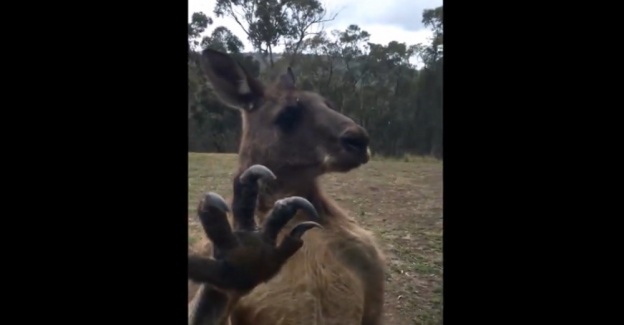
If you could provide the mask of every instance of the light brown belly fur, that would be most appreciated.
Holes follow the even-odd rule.
[[[309,230],[303,237],[304,245],[283,267],[279,274],[269,282],[259,285],[249,294],[241,299],[231,315],[232,325],[343,325],[360,324],[362,316],[364,299],[363,292],[363,285],[356,275],[343,264],[331,251],[332,243],[336,240],[335,235],[328,230]]]

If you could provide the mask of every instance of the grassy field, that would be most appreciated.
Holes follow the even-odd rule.
[[[388,267],[385,315],[387,325],[429,324],[442,324],[442,162],[423,158],[407,158],[398,160],[375,159],[365,166],[346,174],[331,174],[323,177],[322,186],[340,205],[358,219],[361,225],[375,233],[379,238],[388,257]],[[237,156],[233,154],[203,154],[189,153],[189,247],[196,243],[200,229],[194,211],[202,192],[214,191],[227,198],[231,195],[231,183],[237,162]]]

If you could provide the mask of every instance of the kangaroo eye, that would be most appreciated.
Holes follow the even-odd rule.
[[[303,109],[299,104],[294,104],[296,105],[291,105],[287,106],[281,111],[277,117],[275,122],[284,132],[289,133],[293,131],[301,121]]]

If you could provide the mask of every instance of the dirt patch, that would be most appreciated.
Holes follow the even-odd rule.
[[[374,160],[365,166],[346,174],[333,174],[324,176],[321,181],[323,189],[364,226],[377,235],[388,258],[388,268],[385,313],[387,325],[442,324],[442,217],[442,163],[426,159],[410,159],[410,161]],[[194,213],[200,195],[206,191],[214,191],[226,197],[231,195],[231,182],[237,162],[237,156],[232,154],[191,154],[189,156],[189,249],[196,245],[200,227]]]

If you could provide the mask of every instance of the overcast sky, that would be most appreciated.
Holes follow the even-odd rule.
[[[423,9],[432,9],[442,5],[442,0],[320,0],[331,13],[340,12],[335,20],[325,24],[325,30],[329,32],[334,29],[345,30],[349,24],[356,24],[371,34],[370,42],[386,45],[393,40],[406,43],[410,45],[420,43],[428,43],[432,33],[421,24]],[[205,34],[209,34],[216,26],[225,26],[238,36],[245,45],[245,51],[252,51],[251,46],[240,26],[230,18],[216,18],[213,12],[216,0],[188,0],[189,8],[189,23],[193,13],[201,11],[213,19],[214,23],[210,26]]]

